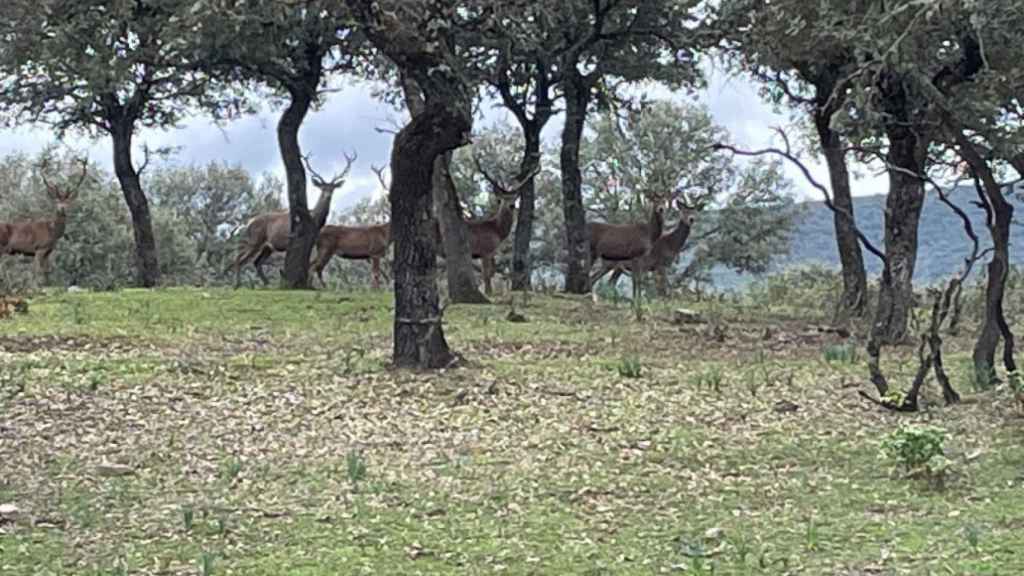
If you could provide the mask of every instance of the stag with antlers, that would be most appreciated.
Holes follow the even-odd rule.
[[[661,236],[664,225],[664,202],[657,198],[652,204],[648,222],[620,225],[596,222],[588,222],[585,229],[589,244],[589,258],[590,268],[598,258],[607,263],[629,265],[633,273],[633,294],[634,302],[639,302],[641,279],[649,264],[646,259]]]
[[[47,193],[56,203],[56,211],[53,218],[48,219],[16,221],[9,223],[0,223],[0,256],[9,254],[34,257],[35,270],[44,285],[48,283],[49,258],[59,240],[64,234],[68,207],[74,202],[88,174],[88,158],[81,158],[81,172],[73,185],[54,185],[47,178],[46,173],[49,169],[45,159],[39,165],[39,173]]]
[[[262,269],[263,262],[275,252],[283,252],[287,250],[290,232],[289,210],[281,210],[256,216],[246,224],[241,246],[235,259],[228,269],[234,269],[235,279],[234,285],[237,290],[240,284],[241,267],[254,258],[253,265],[264,286],[270,283]],[[345,154],[346,164],[341,173],[328,180],[321,177],[312,167],[307,156],[302,157],[311,176],[312,183],[322,192],[312,212],[314,222],[323,222],[330,207],[334,192],[343,185],[357,156]]]
[[[469,233],[471,258],[480,260],[485,291],[488,295],[492,293],[492,279],[496,270],[495,253],[511,232],[515,214],[515,203],[523,186],[540,171],[540,165],[536,166],[525,176],[510,187],[505,186],[496,178],[483,169],[478,159],[475,159],[477,169],[485,178],[499,201],[498,209],[489,217],[470,220],[466,222]],[[443,243],[439,243],[439,250],[443,258]],[[438,228],[438,238],[441,230]]]
[[[674,264],[687,240],[694,224],[699,207],[693,207],[684,203],[682,199],[677,198],[674,203],[679,211],[679,218],[675,226],[668,232],[659,237],[652,247],[650,252],[643,259],[642,266],[644,270],[650,270],[655,273],[658,284],[659,293],[664,295],[667,291],[667,271]],[[610,271],[615,270],[609,282],[614,286],[623,273],[633,273],[631,262],[604,262],[603,269],[591,278],[591,286]]]

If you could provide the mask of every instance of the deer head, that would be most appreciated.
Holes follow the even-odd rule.
[[[81,172],[73,185],[55,185],[49,181],[46,174],[50,169],[47,158],[42,159],[37,167],[47,193],[55,202],[59,214],[63,214],[66,210],[74,201],[77,197],[80,189],[88,174],[88,157],[83,157],[78,161],[81,165]]]
[[[312,183],[323,193],[333,193],[335,190],[343,185],[351,169],[352,165],[357,158],[357,154],[353,153],[352,155],[345,153],[344,156],[346,162],[344,169],[329,180],[325,180],[311,165],[308,155],[302,157],[307,169],[310,173]]]

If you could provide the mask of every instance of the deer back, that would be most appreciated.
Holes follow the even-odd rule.
[[[331,249],[343,257],[352,258],[360,258],[379,257],[385,254],[390,243],[390,224],[382,224],[366,226],[351,226],[329,225],[324,227],[321,231],[317,249]]]

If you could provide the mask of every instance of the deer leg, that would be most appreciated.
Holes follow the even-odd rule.
[[[240,281],[241,267],[253,257],[257,252],[257,248],[253,247],[245,247],[239,251],[238,255],[229,269],[234,268],[235,276],[234,288],[238,289],[240,285]]]
[[[35,259],[35,264],[37,276],[43,286],[48,286],[48,260],[49,252],[45,251],[36,252]]]
[[[267,246],[263,246],[260,251],[259,254],[253,263],[258,275],[265,286],[269,285],[269,280],[263,272],[262,265],[268,257],[272,254],[273,250]]]
[[[495,264],[493,256],[481,256],[481,266],[485,289],[485,292],[488,296],[492,294],[492,279],[495,269]]]
[[[314,262],[313,267],[322,287],[325,288],[327,287],[323,276],[323,272],[333,255],[333,250],[318,251],[317,256]]]
[[[372,277],[372,285],[374,290],[380,290],[380,277],[381,273],[380,262],[380,257],[371,257]]]

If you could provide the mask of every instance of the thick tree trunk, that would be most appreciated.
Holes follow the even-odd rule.
[[[277,132],[280,151],[285,168],[289,205],[289,216],[290,230],[283,275],[283,286],[288,289],[310,289],[309,270],[310,256],[318,235],[320,226],[313,219],[308,208],[306,184],[306,173],[301,160],[301,151],[298,140],[299,129],[311,105],[311,98],[307,95],[297,91],[291,95],[291,101],[279,120]],[[322,218],[326,220],[326,213]]]
[[[160,268],[157,248],[148,201],[142,189],[139,176],[132,163],[131,151],[133,127],[130,123],[113,124],[111,133],[113,141],[114,169],[131,215],[136,251],[136,278],[139,286],[148,288],[157,286],[160,279]]]
[[[839,134],[832,130],[829,125],[830,115],[817,114],[814,119],[820,142],[828,166],[833,198],[831,198],[836,210],[833,214],[837,245],[841,266],[843,281],[843,291],[835,313],[834,322],[840,324],[851,318],[861,317],[866,310],[867,284],[862,250],[855,231],[855,219],[846,157]]]
[[[521,188],[513,248],[512,273],[512,290],[529,290],[532,285],[532,265],[530,255],[531,244],[533,237],[533,227],[536,204],[535,187],[536,176],[528,180]],[[540,126],[534,122],[523,127],[525,140],[524,155],[520,167],[519,180],[540,163]]]
[[[469,231],[461,213],[461,205],[449,169],[452,155],[449,151],[435,159],[433,178],[434,205],[440,225],[447,278],[449,299],[453,303],[485,304],[490,302],[479,289],[473,266],[469,240]]]
[[[395,308],[393,360],[396,367],[440,368],[449,364],[453,357],[444,338],[437,287],[435,242],[434,238],[436,222],[431,213],[434,163],[438,156],[465,144],[472,125],[472,119],[468,111],[452,110],[445,103],[431,102],[396,136],[392,153],[391,218],[394,247],[393,271],[395,292]]]
[[[446,153],[436,158],[432,178],[433,204],[441,235],[439,248],[441,256],[445,258],[445,267],[447,279],[449,300],[453,303],[489,303],[488,299],[480,292],[475,275],[469,241],[469,231],[461,213],[461,206],[449,169],[452,154]],[[413,118],[424,112],[425,106],[423,93],[413,80],[402,78],[401,83],[407,107]]]
[[[562,179],[563,205],[567,245],[566,292],[580,294],[586,293],[589,289],[589,251],[585,227],[585,214],[581,186],[581,173],[579,163],[580,146],[590,98],[590,93],[583,77],[573,68],[566,71],[563,84],[566,106],[560,156],[560,163]]]
[[[885,271],[880,281],[878,303],[871,335],[881,344],[893,344],[903,341],[907,336],[907,326],[913,295],[913,275],[916,263],[918,243],[918,226],[924,199],[924,187],[922,181],[914,174],[924,174],[926,145],[911,131],[901,127],[887,130],[890,146],[887,160],[893,168],[888,169],[890,186],[886,204],[884,241],[886,257]]]

